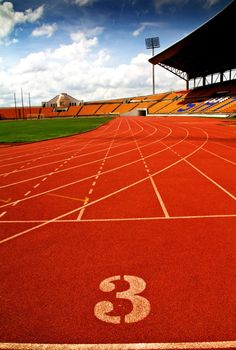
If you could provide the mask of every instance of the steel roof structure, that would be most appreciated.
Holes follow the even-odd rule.
[[[220,73],[223,81],[223,73],[236,68],[235,40],[236,0],[233,0],[229,5],[211,19],[184,38],[162,52],[149,59],[149,62],[155,65],[157,64],[161,66],[187,81],[187,88],[188,86],[188,81],[202,76],[204,80],[209,74]]]

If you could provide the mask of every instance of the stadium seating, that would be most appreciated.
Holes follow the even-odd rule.
[[[0,108],[0,119],[37,119],[41,118],[64,117],[100,116],[117,115],[181,115],[211,115],[224,114],[229,116],[236,113],[236,87],[235,80],[231,82],[225,82],[189,90],[168,92],[151,95],[139,96],[101,101],[92,102],[88,102],[78,106],[71,106],[67,109],[54,111],[53,107],[18,107]]]
[[[16,108],[18,109],[12,108],[0,108],[0,120],[9,119],[17,119],[21,116],[19,116],[20,112],[20,109]]]
[[[53,108],[51,107],[44,107],[42,108],[41,109],[41,114],[44,115],[45,118],[56,117],[57,115],[57,113],[53,111]]]
[[[82,107],[78,113],[77,115],[80,116],[91,116],[95,115],[96,111],[98,110],[101,105],[102,104],[94,104],[90,103],[92,104],[87,104],[82,106]]]
[[[171,92],[163,98],[159,100],[152,106],[148,109],[149,114],[162,113],[162,111],[165,107],[170,106],[177,97],[178,96],[175,92]]]
[[[187,94],[180,99],[177,104],[175,109],[172,111],[178,114],[182,113],[195,114],[209,114],[222,113],[226,112],[226,110],[232,113],[236,111],[234,102],[236,97],[235,88],[229,84],[229,86],[223,84],[221,85],[212,86],[194,90],[190,90]]]
[[[130,112],[131,111],[136,107],[137,107],[138,103],[128,102],[126,103],[120,104],[113,112],[113,113],[121,115],[123,114],[123,115]]]
[[[81,109],[83,107],[79,106],[71,106],[65,111],[58,111],[57,114],[58,112],[58,117],[76,117]]]
[[[0,119],[4,120],[5,119],[26,119],[37,118],[40,113],[41,108],[39,107],[23,107],[25,108],[20,107],[14,108],[16,107],[11,107],[9,108],[0,108]]]
[[[236,96],[229,98],[222,103],[217,105],[215,109],[213,109],[213,112],[228,113],[235,113],[236,111]]]
[[[106,115],[113,114],[115,109],[119,107],[120,105],[120,103],[103,103],[98,110],[97,109],[96,115]]]
[[[147,101],[143,100],[145,101],[139,103],[136,107],[136,109],[140,109],[144,108],[147,109],[154,105],[155,104],[157,103],[154,101]]]

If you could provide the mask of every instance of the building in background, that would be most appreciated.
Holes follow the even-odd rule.
[[[55,109],[57,111],[62,111],[66,110],[71,106],[78,106],[82,104],[83,102],[83,101],[76,99],[66,93],[61,93],[53,98],[47,102],[42,102],[42,107],[51,107]]]

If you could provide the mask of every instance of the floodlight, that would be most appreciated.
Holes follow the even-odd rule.
[[[155,48],[159,48],[160,46],[160,44],[159,37],[154,37],[150,38],[146,38],[145,41],[147,50],[148,49],[152,49],[152,56],[154,56],[154,50]],[[155,94],[155,79],[154,66],[153,64],[152,71],[153,88],[153,94]]]
[[[152,49],[161,47],[160,46],[160,44],[159,37],[155,37],[151,38],[146,38],[145,40],[147,50],[148,49]]]

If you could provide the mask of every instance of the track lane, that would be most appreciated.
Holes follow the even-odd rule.
[[[166,350],[169,343],[176,350],[180,343],[191,344],[190,348],[227,346],[233,349],[235,342],[235,317],[233,309],[236,292],[232,283],[235,263],[235,237],[236,220],[235,205],[231,207],[219,188],[199,173],[201,166],[197,163],[205,153],[213,161],[225,164],[224,160],[202,150],[212,138],[201,137],[194,145],[192,137],[204,135],[190,126],[184,126],[185,131],[170,122],[168,127],[160,126],[157,119],[130,118],[125,138],[133,139],[125,147],[118,133],[113,144],[119,147],[110,149],[94,190],[94,198],[85,205],[77,203],[75,197],[73,208],[62,208],[61,212],[48,221],[40,220],[34,222],[2,221],[0,227],[4,229],[4,239],[0,247],[3,259],[0,268],[0,276],[4,277],[0,292],[4,313],[9,316],[1,323],[0,342],[20,343],[83,344],[86,350],[89,345],[111,343],[111,349],[128,343],[147,349],[159,349],[162,343]],[[98,288],[101,281],[110,276],[123,276],[128,275],[141,276],[147,284],[142,296],[148,299],[152,308],[149,316],[139,323],[114,325],[100,321],[94,315],[94,305],[101,300],[109,300],[114,303],[115,315],[120,314],[124,316],[133,309],[129,301],[115,299],[115,293],[104,293]],[[171,216],[167,218],[154,207],[153,203],[157,203],[154,190],[149,177],[144,175],[147,169],[142,158],[156,169],[152,173]],[[42,197],[41,209],[48,202],[53,208],[57,202],[62,204],[68,201],[65,181],[60,190],[54,192],[54,197],[45,194],[34,197],[35,203]],[[216,196],[222,202],[215,207],[219,212],[215,214],[211,205],[209,214],[201,216],[198,207],[199,201],[204,199],[204,191]],[[98,162],[96,167],[89,170],[87,179],[82,178],[71,186],[71,195],[75,194],[75,186],[83,188],[86,194],[98,173]],[[186,202],[180,200],[178,186],[184,173],[187,179],[184,189]],[[31,199],[25,198],[21,205],[31,203],[29,213],[34,211]],[[127,289],[127,283],[121,279],[116,288]],[[171,171],[176,185],[170,189],[167,185],[172,178]],[[82,208],[86,208],[80,221],[75,220]],[[191,188],[197,193],[197,203],[190,194]],[[181,216],[175,213],[180,207],[186,211]],[[122,157],[117,155],[120,145],[124,152]],[[148,194],[149,201],[143,202],[144,194]],[[169,192],[172,196],[171,201],[166,201]],[[192,208],[191,215],[187,215],[188,207]],[[132,137],[132,131],[142,131]],[[112,159],[116,159],[116,170],[112,163]],[[226,208],[225,215],[219,205]],[[162,176],[166,176],[166,181],[160,181]],[[153,141],[153,153],[149,148]],[[122,118],[123,126],[128,123]],[[133,146],[137,150],[128,151]],[[196,181],[191,186],[190,179]],[[136,180],[132,182],[132,173]],[[144,158],[143,150],[147,151]],[[131,157],[129,164],[128,153]]]
[[[36,225],[35,228],[36,229],[49,223],[78,212],[79,211],[87,207],[98,203],[99,202],[106,200],[111,197],[121,193],[122,193],[122,191],[124,196],[126,191],[131,188],[138,185],[144,181],[148,180],[150,176],[146,176],[141,179],[134,182],[130,183],[127,185],[112,191],[111,192],[109,188],[109,192],[107,194],[103,194],[101,197],[96,199],[91,202],[84,204],[85,205],[76,206],[76,208],[68,211],[63,214],[61,214],[52,218],[46,223],[40,224],[41,225]],[[177,160],[172,162],[167,166],[163,167],[159,170],[151,174],[154,176],[163,172],[164,172],[169,169],[176,165],[185,160],[193,154],[197,152],[200,148],[204,146],[207,141],[206,139],[198,148],[184,157],[179,156]],[[17,238],[26,232],[20,232],[16,234]],[[13,212],[18,213],[18,212],[19,211],[14,208]],[[167,146],[166,149],[171,150],[171,146]],[[118,167],[117,170],[119,170],[124,167]],[[112,185],[113,184],[115,183],[111,181]],[[107,186],[105,186],[105,189],[107,189]],[[57,207],[53,207],[54,210]],[[27,211],[25,211],[26,215]],[[28,229],[27,231],[26,233],[28,233]],[[84,178],[83,180],[80,181],[84,181]],[[7,206],[8,204],[4,205]]]

